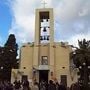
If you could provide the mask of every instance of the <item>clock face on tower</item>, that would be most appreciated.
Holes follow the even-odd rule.
[[[48,60],[47,56],[42,56],[41,64],[44,65],[48,65]]]

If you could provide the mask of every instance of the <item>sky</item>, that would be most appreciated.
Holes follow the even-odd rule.
[[[82,40],[84,37],[86,40],[90,40],[90,0],[45,0],[46,4],[46,8],[53,8],[54,12],[54,33],[55,31],[54,40],[57,42],[62,42],[60,41],[69,42],[70,46],[72,43],[72,45],[77,46],[78,40]],[[35,24],[35,9],[39,8],[43,8],[43,0],[0,0],[0,46],[3,46],[8,38],[9,34],[15,34],[16,40],[19,45],[23,44],[21,43],[34,42]]]

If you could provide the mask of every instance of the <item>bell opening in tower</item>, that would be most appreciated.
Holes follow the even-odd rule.
[[[45,12],[40,12],[39,14],[40,18],[39,16],[40,22],[40,43],[49,43],[50,35],[50,25],[49,12],[47,11]]]

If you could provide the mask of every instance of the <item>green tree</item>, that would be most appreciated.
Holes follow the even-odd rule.
[[[16,39],[14,34],[10,34],[8,39],[4,46],[4,55],[6,56],[6,60],[5,61],[8,66],[8,67],[13,68],[15,68],[16,62],[17,64],[17,59],[16,58],[18,54],[17,55],[18,46],[16,42]]]
[[[84,39],[81,41],[78,40],[78,43],[79,47],[75,49],[77,50],[73,51],[71,55],[73,55],[71,57],[73,60],[73,62],[77,69],[78,67],[79,70],[80,77],[79,80],[81,84],[82,82],[82,84],[86,89],[89,85],[87,84],[90,82],[89,78],[90,72],[90,68],[88,68],[90,65],[90,41],[87,41]]]
[[[16,39],[14,34],[10,34],[7,41],[4,46],[5,47],[0,48],[0,65],[1,69],[0,69],[2,73],[2,79],[5,79],[10,80],[11,76],[11,72],[12,68],[16,68],[18,65],[17,60],[19,59],[16,59],[16,58],[18,54],[17,55],[18,46],[16,42]]]

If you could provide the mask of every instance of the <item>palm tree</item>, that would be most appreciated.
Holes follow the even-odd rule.
[[[90,85],[87,84],[90,82],[89,78],[90,80],[89,75],[90,77],[90,67],[89,69],[90,65],[90,41],[87,41],[84,39],[81,41],[78,40],[78,46],[80,47],[76,48],[76,50],[72,52],[71,57],[73,60],[73,62],[76,67],[77,68],[78,68],[80,76],[79,80],[82,84],[82,85],[86,87]]]

